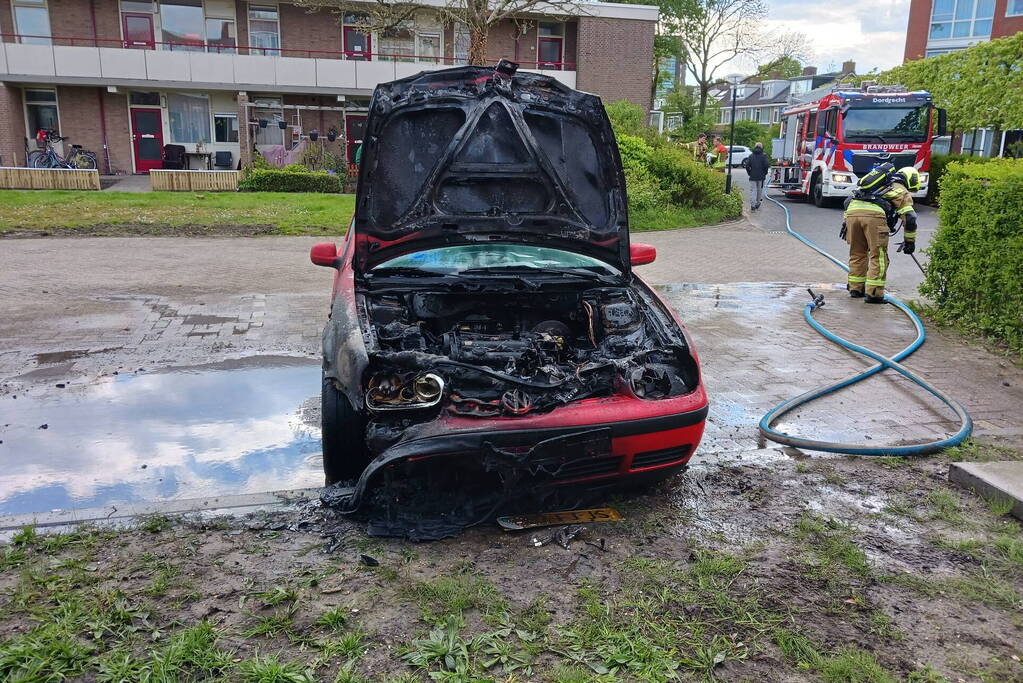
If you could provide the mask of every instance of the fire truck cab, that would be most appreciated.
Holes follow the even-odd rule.
[[[852,195],[859,177],[883,162],[890,162],[897,168],[913,166],[920,170],[921,188],[913,197],[924,197],[927,192],[932,140],[945,133],[945,111],[933,106],[931,95],[924,91],[907,92],[902,86],[868,86],[864,88],[837,85],[829,92],[810,101],[794,103],[781,112],[781,137],[772,141],[776,160],[768,176],[769,187],[782,190],[788,197],[808,197],[820,208]]]

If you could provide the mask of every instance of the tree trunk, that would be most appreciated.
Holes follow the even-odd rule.
[[[470,28],[470,43],[468,56],[468,60],[471,65],[484,66],[488,65],[487,52],[487,30],[484,28],[474,26]]]
[[[707,101],[708,97],[708,89],[704,83],[700,83],[700,90],[699,114],[704,114],[706,110]]]

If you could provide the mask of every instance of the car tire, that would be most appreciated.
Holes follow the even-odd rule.
[[[325,482],[328,486],[337,482],[357,479],[362,473],[369,461],[368,453],[365,445],[365,420],[363,415],[353,407],[347,397],[338,390],[333,379],[324,377],[322,382],[321,399],[321,429],[322,457]]]

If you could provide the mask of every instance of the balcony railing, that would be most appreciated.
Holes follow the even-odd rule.
[[[444,56],[395,53],[319,50],[304,48],[267,47],[250,45],[228,45],[221,41],[136,41],[107,38],[0,33],[0,40],[7,44],[22,44],[46,47],[81,47],[163,51],[183,53],[197,53],[281,57],[309,59],[334,59],[358,62],[372,61],[423,64],[434,64],[439,67],[464,65],[468,63],[465,58]],[[576,71],[576,64],[568,61],[544,62],[513,60],[518,62],[521,68],[532,71]],[[48,40],[48,45],[37,41]],[[26,43],[26,39],[37,42]]]

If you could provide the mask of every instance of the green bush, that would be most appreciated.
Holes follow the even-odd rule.
[[[927,195],[925,199],[926,203],[933,205],[938,205],[940,196],[940,180],[945,174],[948,164],[955,162],[980,163],[991,161],[987,158],[957,154],[940,155],[936,154],[931,157],[929,173],[929,183]]]
[[[641,136],[647,126],[646,114],[642,108],[628,100],[623,99],[611,103],[605,106],[605,110],[610,120],[613,129],[616,135],[626,135]]]
[[[280,170],[288,172],[306,173],[310,171],[308,167],[303,164],[299,163],[293,163],[287,165],[280,169]]]
[[[687,149],[675,144],[665,143],[653,149],[649,159],[648,167],[650,172],[659,182],[662,188],[669,194],[670,202],[677,205],[689,206],[695,209],[714,208],[724,212],[725,217],[734,217],[741,214],[742,202],[741,196],[738,192],[728,195],[724,194],[724,175],[696,162]]]
[[[320,171],[310,172],[303,167],[302,171],[283,169],[262,169],[258,168],[248,171],[246,177],[239,182],[239,189],[243,191],[340,193],[342,189],[342,180],[339,176]]]
[[[1023,220],[1023,161],[1004,159],[981,164],[952,163],[944,167],[941,189],[943,199],[939,212],[939,228],[929,248],[930,262],[920,291],[936,303],[930,311],[938,320],[1004,342],[1013,353],[1023,358]]]

